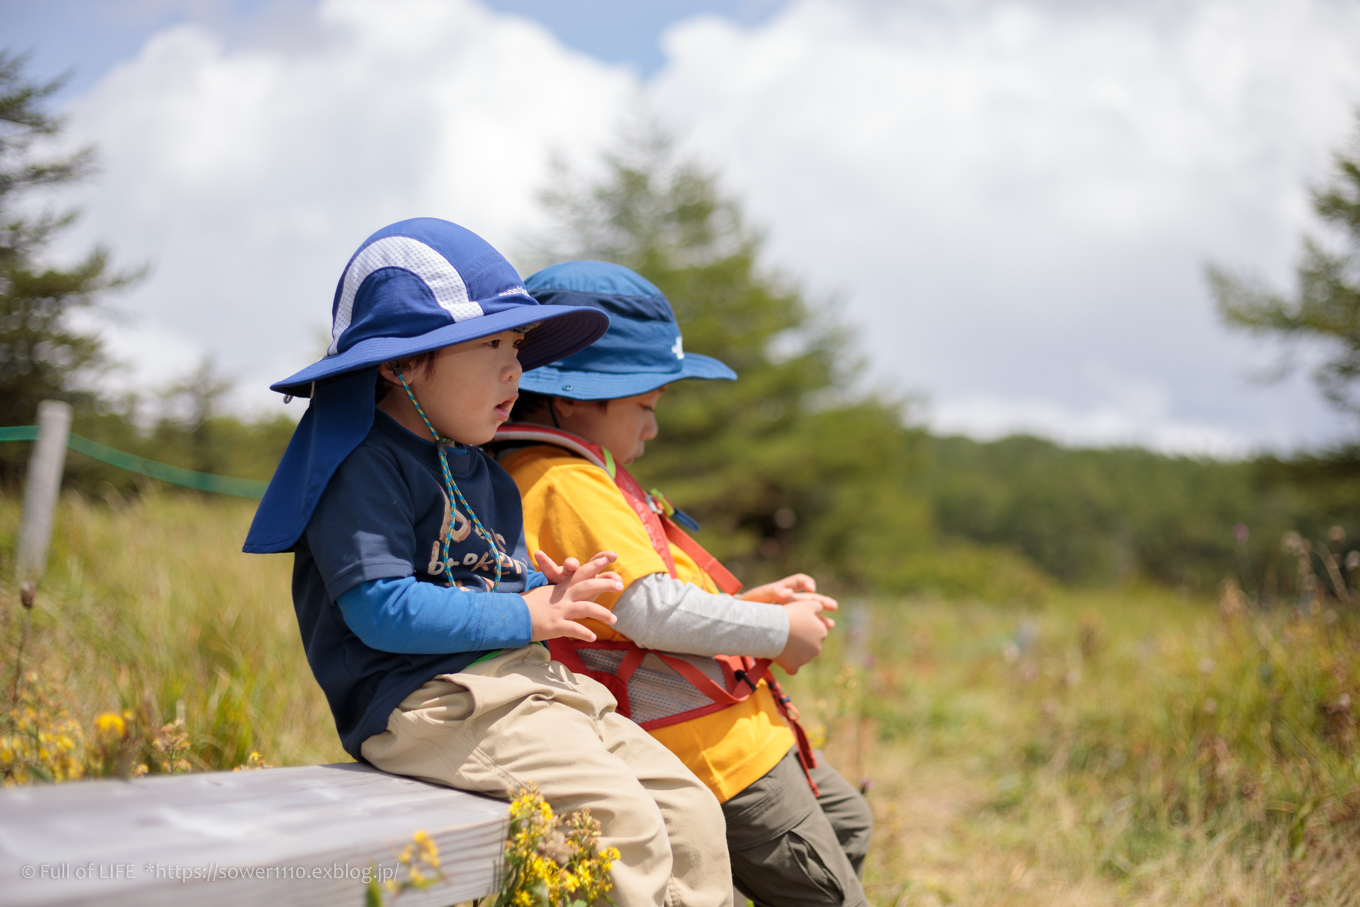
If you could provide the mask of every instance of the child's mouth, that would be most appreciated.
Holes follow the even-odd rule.
[[[517,399],[517,395],[495,406],[493,411],[498,420],[503,422],[509,420],[513,406]]]

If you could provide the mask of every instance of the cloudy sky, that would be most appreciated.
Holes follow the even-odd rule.
[[[66,248],[106,242],[123,262],[151,262],[152,277],[116,303],[122,317],[108,329],[117,349],[139,364],[129,380],[151,385],[187,372],[206,354],[240,383],[240,406],[277,407],[263,387],[316,357],[338,271],[364,236],[393,219],[434,214],[465,224],[511,252],[544,221],[535,199],[552,153],[593,161],[628,116],[650,109],[715,170],[767,236],[768,264],[795,278],[856,331],[875,383],[925,397],[920,415],[938,429],[989,437],[1024,429],[1075,443],[1141,443],[1165,450],[1228,455],[1322,443],[1347,430],[1302,376],[1273,386],[1257,381],[1281,353],[1218,325],[1202,273],[1206,262],[1222,263],[1288,286],[1302,231],[1314,229],[1305,188],[1326,178],[1331,152],[1354,136],[1360,93],[1360,4],[1338,0],[658,0],[270,0],[0,0],[0,29],[9,48],[32,49],[35,76],[76,70],[59,99],[74,137],[99,145],[103,173],[70,197],[86,210]]]

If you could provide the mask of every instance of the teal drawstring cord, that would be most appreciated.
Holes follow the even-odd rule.
[[[422,421],[435,440],[446,490],[451,501],[456,500],[467,514],[476,532],[490,547],[495,567],[495,580],[490,591],[496,592],[502,579],[502,559],[505,555],[493,535],[484,528],[476,514],[461,493],[453,479],[446,456],[445,445],[458,443],[441,436],[432,425],[405,379],[396,363],[392,363],[393,370]],[[449,557],[451,541],[451,532],[444,532],[442,542],[442,561],[444,565],[446,586],[453,585]]]

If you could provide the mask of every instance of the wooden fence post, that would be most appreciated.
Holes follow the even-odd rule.
[[[25,484],[22,517],[16,556],[17,578],[21,586],[31,591],[44,572],[54,521],[54,514],[62,479],[68,436],[72,419],[72,409],[69,404],[59,401],[49,400],[41,402],[38,408],[38,437],[32,449]]]

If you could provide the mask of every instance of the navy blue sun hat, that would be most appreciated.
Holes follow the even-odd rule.
[[[332,340],[324,358],[270,388],[294,396],[310,396],[311,383],[348,372],[536,323],[522,344],[519,358],[526,371],[573,354],[601,336],[609,323],[598,311],[569,305],[543,305],[528,293],[516,270],[489,243],[462,227],[436,218],[415,218],[391,225],[369,236],[350,260],[337,284],[332,307]]]
[[[543,304],[529,295],[513,267],[491,245],[465,228],[435,218],[418,218],[395,223],[369,236],[346,265],[334,294],[332,339],[326,357],[272,386],[273,391],[311,399],[257,510],[244,546],[246,552],[266,553],[290,550],[305,529],[336,467],[368,436],[374,417],[376,376],[381,363],[516,329],[529,328],[518,356],[526,371],[576,353],[606,333],[609,317],[597,307]]]
[[[682,336],[668,299],[652,284],[625,266],[589,260],[563,263],[543,269],[525,280],[525,288],[542,304],[556,306],[591,307],[609,314],[610,328],[596,343],[557,363],[526,371],[520,382],[521,390],[578,400],[614,399],[642,394],[685,378],[734,380],[738,375],[717,359],[684,351]]]

